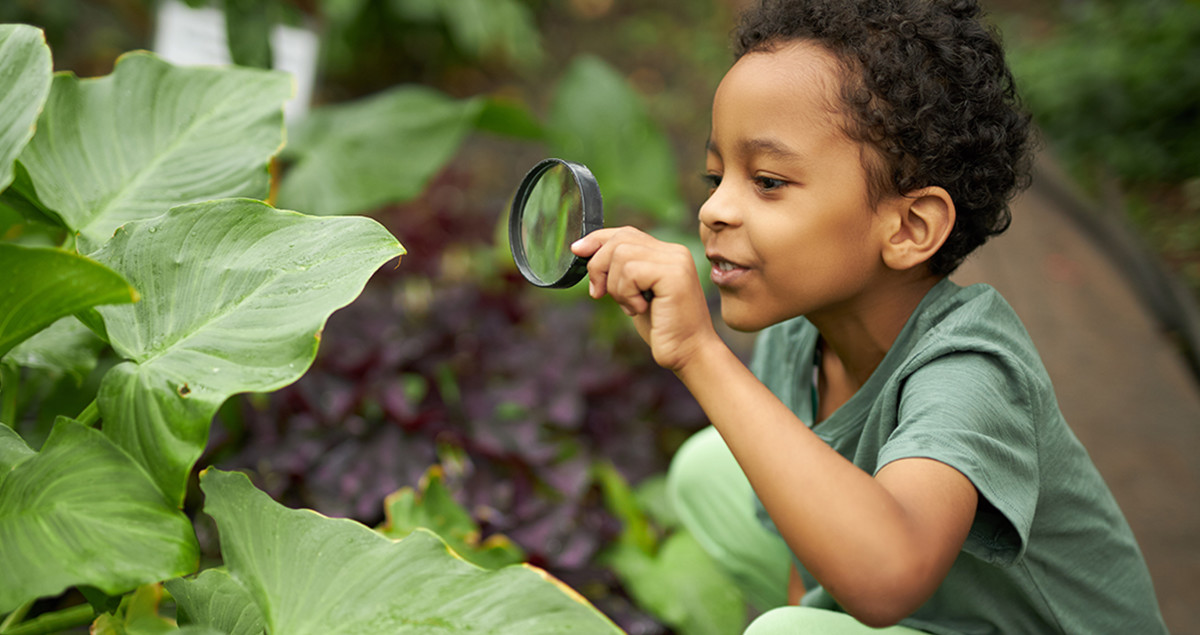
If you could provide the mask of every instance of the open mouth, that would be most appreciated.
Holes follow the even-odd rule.
[[[733,284],[740,278],[749,272],[749,268],[743,265],[725,259],[717,256],[710,256],[710,261],[712,265],[710,277],[713,282],[719,286],[727,286]]]

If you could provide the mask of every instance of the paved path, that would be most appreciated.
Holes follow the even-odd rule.
[[[1031,189],[1013,203],[1014,221],[1008,232],[984,247],[953,276],[958,283],[989,282],[1007,298],[1026,324],[1055,385],[1061,409],[1105,477],[1130,522],[1147,559],[1167,624],[1173,634],[1200,633],[1200,385],[1122,269],[1122,259],[1103,248],[1055,196],[1056,176],[1042,170]]]

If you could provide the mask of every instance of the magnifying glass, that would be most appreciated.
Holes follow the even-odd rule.
[[[569,288],[587,276],[587,260],[571,253],[570,245],[587,234],[603,227],[603,202],[598,183],[589,169],[581,164],[557,158],[547,158],[534,165],[522,180],[513,201],[509,222],[509,246],[519,271],[533,285],[548,288]],[[649,302],[653,297],[653,292],[648,290],[641,293]]]

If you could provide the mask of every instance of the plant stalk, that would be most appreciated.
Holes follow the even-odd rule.
[[[0,635],[42,635],[57,632],[91,623],[95,616],[93,608],[87,604],[82,604],[55,612],[44,614],[21,624],[0,630]]]
[[[97,400],[93,400],[80,414],[77,418],[77,421],[88,427],[95,427],[100,418],[100,414]]]

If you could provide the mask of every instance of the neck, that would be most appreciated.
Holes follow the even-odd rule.
[[[841,384],[852,393],[865,384],[891,348],[910,316],[931,288],[941,281],[941,277],[923,275],[902,277],[859,297],[850,305],[807,316],[820,332],[825,346],[825,353],[822,370],[825,374],[838,376],[836,383]]]

